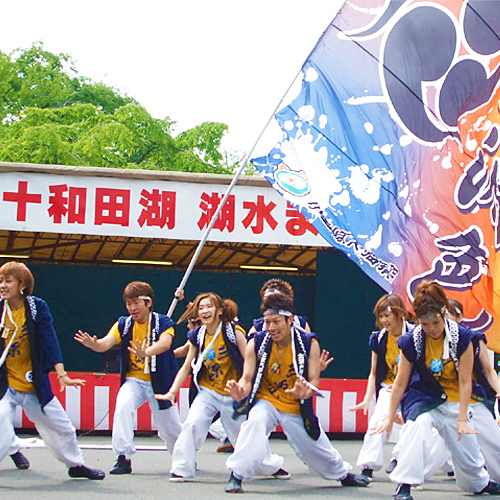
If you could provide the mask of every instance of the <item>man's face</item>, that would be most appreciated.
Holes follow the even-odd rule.
[[[293,321],[293,317],[284,316],[279,314],[268,314],[264,316],[264,324],[265,328],[269,333],[274,342],[281,342],[290,337],[291,333],[291,326]]]
[[[132,318],[139,323],[146,323],[149,317],[151,301],[148,298],[148,300],[137,298],[127,299],[125,303],[127,309]]]

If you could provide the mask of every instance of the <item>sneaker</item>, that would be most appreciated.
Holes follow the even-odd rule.
[[[131,463],[131,459],[127,459],[125,455],[119,455],[114,466],[113,467],[110,471],[110,474],[115,475],[130,474],[132,471]]]
[[[371,482],[373,479],[373,469],[369,468],[364,468],[361,473],[361,475],[365,477]]]
[[[169,481],[172,482],[176,482],[180,483],[185,481],[185,478],[182,476],[172,473],[171,474]]]
[[[399,484],[396,490],[395,500],[413,500],[413,498],[411,495],[411,485],[407,484]]]
[[[234,448],[231,443],[227,440],[222,445],[217,448],[217,453],[226,453],[231,454],[234,452]]]
[[[68,475],[72,478],[84,478],[92,480],[101,480],[105,478],[105,472],[97,469],[92,469],[84,465],[73,467],[68,468]]]
[[[363,487],[368,486],[369,482],[370,482],[368,478],[362,475],[357,475],[352,473],[348,473],[346,477],[343,479],[341,481],[342,486],[349,487]]]
[[[243,493],[242,482],[242,480],[236,478],[232,472],[230,476],[230,477],[227,484],[226,483],[225,492],[228,493]]]
[[[397,461],[398,460],[394,459],[390,461],[390,462],[385,470],[386,473],[389,474],[393,472],[397,465]]]
[[[272,475],[273,478],[280,480],[286,480],[290,479],[291,475],[289,472],[281,468],[273,474]]]
[[[453,478],[455,477],[455,475],[454,471],[448,471],[447,474],[448,477]]]
[[[490,481],[486,487],[484,489],[477,493],[475,493],[475,495],[479,495],[485,493],[487,493],[491,495],[500,495],[500,484],[496,482],[492,481]]]
[[[20,451],[17,451],[17,452],[11,455],[10,456],[13,461],[18,469],[23,470],[28,469],[30,465],[30,463],[26,456]]]

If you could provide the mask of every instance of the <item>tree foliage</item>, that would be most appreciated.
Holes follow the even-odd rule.
[[[153,118],[137,101],[102,83],[94,83],[78,74],[71,57],[65,54],[53,54],[45,50],[40,42],[30,48],[7,55],[0,52],[0,161],[124,168],[140,168],[197,172],[232,173],[237,162],[235,154],[220,153],[221,140],[228,128],[223,123],[207,122],[174,136],[173,129],[175,122],[168,118],[160,119]]]

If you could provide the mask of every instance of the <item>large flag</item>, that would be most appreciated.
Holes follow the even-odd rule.
[[[420,279],[436,280],[445,287],[449,296],[464,303],[466,323],[487,333],[489,347],[500,353],[500,263],[497,253],[500,248],[500,121],[499,117],[500,39],[500,0],[348,0],[328,27],[303,66],[300,78],[300,89],[274,117],[281,128],[279,142],[269,154],[252,160],[273,186],[311,222],[331,245],[345,253],[385,290],[396,292],[410,301]]]

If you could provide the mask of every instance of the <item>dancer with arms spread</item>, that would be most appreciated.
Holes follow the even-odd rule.
[[[235,446],[235,452],[227,459],[227,467],[232,471],[225,490],[229,493],[239,493],[243,492],[242,481],[255,475],[268,453],[270,432],[278,423],[282,426],[285,434],[295,452],[313,472],[326,479],[340,480],[343,486],[367,486],[369,481],[365,477],[352,474],[339,453],[332,447],[313,410],[312,397],[319,381],[320,367],[320,348],[316,336],[294,325],[294,305],[290,298],[276,292],[264,297],[261,308],[264,318],[264,331],[256,333],[247,346],[243,376],[238,380],[229,380],[226,390],[238,403],[237,413],[249,412],[247,421],[243,424]]]

